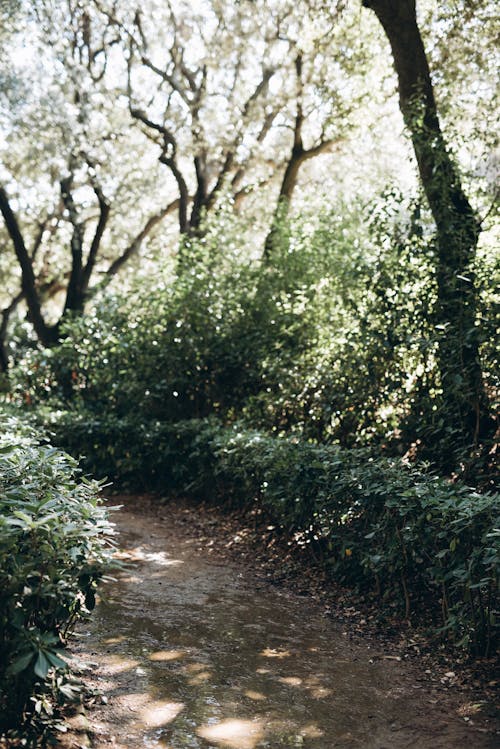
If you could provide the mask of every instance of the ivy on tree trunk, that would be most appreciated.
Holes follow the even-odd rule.
[[[427,57],[417,21],[415,0],[363,0],[363,5],[373,10],[382,26],[390,44],[398,82],[400,108],[411,137],[422,183],[436,226],[437,261],[436,270],[438,294],[435,318],[439,337],[438,359],[447,424],[455,434],[459,432],[464,443],[471,444],[486,436],[491,426],[488,400],[484,390],[479,353],[479,340],[476,322],[476,293],[472,268],[481,227],[473,209],[463,190],[458,172],[449,154],[440,125]]]

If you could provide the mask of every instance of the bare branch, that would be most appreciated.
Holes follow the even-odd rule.
[[[480,227],[484,225],[488,218],[494,211],[498,209],[498,202],[500,195],[500,188],[497,188],[494,193],[492,201],[490,206],[483,216],[479,217],[479,221]]]
[[[186,91],[180,84],[174,75],[169,73],[167,69],[163,70],[155,65],[149,58],[142,54],[141,59],[142,64],[148,68],[158,76],[165,82],[169,84],[172,89],[179,95],[188,106],[191,106],[191,99],[187,96]]]
[[[57,217],[52,213],[48,213],[44,220],[38,222],[37,227],[37,231],[34,237],[31,252],[31,256],[32,262],[35,258],[42,243],[43,237],[47,228],[52,220]]]
[[[157,132],[162,136],[163,142],[163,149],[165,154],[169,153],[169,157],[175,154],[176,150],[176,141],[171,131],[165,126],[151,120],[143,110],[141,109],[130,106],[129,109],[131,116],[141,122],[147,127]]]
[[[205,208],[210,209],[214,204],[218,194],[222,188],[226,177],[233,165],[234,161],[234,152],[232,151],[227,152],[225,160],[220,170],[215,183],[213,187],[208,194],[205,201]]]
[[[268,86],[271,79],[275,73],[274,69],[264,68],[262,77],[260,81],[253,92],[247,100],[243,108],[243,112],[242,113],[244,117],[248,116],[252,105],[262,94],[268,90]]]
[[[179,199],[172,202],[158,213],[150,217],[146,222],[144,226],[141,230],[134,238],[119,258],[118,258],[111,264],[106,272],[109,281],[112,277],[116,275],[124,264],[134,255],[138,252],[145,238],[150,234],[154,227],[160,223],[164,218],[178,208]]]
[[[24,297],[24,291],[20,290],[11,301],[9,305],[1,311],[0,315],[1,319],[0,324],[0,371],[6,372],[9,364],[6,343],[7,330],[10,317]]]
[[[166,165],[171,171],[177,183],[179,191],[179,199],[178,203],[179,215],[179,229],[181,234],[186,232],[188,228],[187,210],[189,199],[189,191],[183,175],[176,163],[174,158],[163,155],[160,158],[160,162]]]
[[[0,339],[3,340],[5,336],[6,331],[10,315],[14,312],[17,307],[24,297],[24,291],[21,289],[13,298],[6,308],[4,308],[1,313],[0,335]]]
[[[99,189],[94,186],[94,191],[98,199],[100,211],[98,221],[88,254],[87,261],[83,270],[82,279],[82,291],[84,294],[87,292],[90,280],[96,261],[102,239],[110,213],[110,206]]]

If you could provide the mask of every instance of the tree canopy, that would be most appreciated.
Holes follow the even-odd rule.
[[[435,391],[447,402],[443,434],[452,422],[453,439],[461,430],[464,445],[492,434],[491,399],[495,399],[489,365],[483,373],[481,351],[489,351],[489,275],[493,267],[496,143],[492,125],[495,112],[495,12],[491,2],[457,5],[373,0],[362,3],[276,2],[210,0],[133,3],[108,0],[24,3],[12,2],[2,31],[0,53],[5,60],[0,106],[1,130],[2,293],[1,356],[5,371],[22,325],[45,347],[60,343],[71,318],[89,313],[118,287],[132,289],[137,275],[149,289],[160,276],[175,286],[203,255],[213,274],[230,266],[236,246],[241,259],[274,274],[286,255],[312,241],[330,260],[308,259],[323,270],[314,282],[328,289],[335,274],[347,284],[331,294],[313,294],[325,307],[317,310],[318,372],[338,348],[339,330],[357,331],[355,347],[362,346],[363,335],[382,340],[385,326],[410,317],[419,330],[407,338],[407,348],[426,361],[414,366],[436,372]],[[388,352],[374,354],[367,366],[379,384],[388,380],[387,362],[395,358],[401,333],[388,332]],[[341,230],[352,238],[351,221],[359,234],[343,246],[343,258],[336,253],[334,233]],[[393,284],[397,254],[406,253],[406,272]],[[309,239],[296,240],[291,225],[300,215]],[[330,234],[324,229],[326,208],[338,217]],[[265,282],[255,281],[258,306],[264,307]],[[406,352],[400,365],[411,380],[411,363]],[[377,321],[368,323],[370,298]]]

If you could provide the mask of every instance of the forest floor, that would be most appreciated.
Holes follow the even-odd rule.
[[[82,680],[85,692],[82,708],[70,720],[71,729],[59,739],[58,747],[174,749],[277,749],[281,747],[391,749],[413,747],[420,749],[491,749],[499,745],[492,699],[495,685],[485,669],[477,671],[430,653],[423,638],[410,629],[377,629],[375,609],[365,609],[346,591],[332,589],[312,569],[303,566],[266,528],[206,505],[183,502],[162,503],[148,496],[117,497],[109,503],[124,505],[112,515],[119,531],[120,557],[127,565],[108,585],[90,621],[81,625],[71,646],[74,667]]]

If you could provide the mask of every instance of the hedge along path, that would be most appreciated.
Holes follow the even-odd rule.
[[[405,747],[448,749],[469,745],[479,749],[497,746],[492,732],[464,721],[463,705],[449,695],[435,694],[429,682],[411,666],[370,643],[363,645],[352,643],[346,630],[325,617],[315,603],[257,579],[248,569],[208,553],[211,546],[209,536],[218,532],[212,514],[205,522],[198,510],[154,503],[146,497],[128,498],[113,516],[120,532],[121,558],[129,564],[111,584],[89,623],[80,627],[74,653],[86,686],[95,696],[88,701],[85,716],[73,719],[73,730],[61,740],[60,747],[138,747],[172,749],[277,749],[281,747],[391,749]],[[196,518],[197,533],[189,522]],[[200,522],[205,535],[199,538]]]

